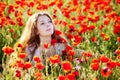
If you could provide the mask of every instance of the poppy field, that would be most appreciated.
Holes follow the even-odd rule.
[[[0,80],[120,80],[120,0],[1,0],[0,3],[0,59],[1,65],[0,72],[1,70]],[[32,65],[32,63],[24,61],[24,58],[28,57],[26,53],[22,51],[23,45],[17,42],[20,37],[25,26],[26,22],[31,15],[37,12],[43,12],[45,11],[49,13],[52,18],[55,25],[56,31],[55,31],[57,35],[64,33],[70,46],[67,46],[65,50],[63,51],[63,55],[62,57],[58,55],[51,56],[50,58],[46,59],[46,65],[42,64],[40,58],[36,56],[34,57],[35,65]],[[48,44],[43,44],[47,51],[48,46],[49,48]]]

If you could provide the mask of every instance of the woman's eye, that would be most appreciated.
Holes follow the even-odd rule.
[[[52,23],[52,21],[47,21],[50,23]]]
[[[44,23],[40,23],[40,25],[44,25]]]

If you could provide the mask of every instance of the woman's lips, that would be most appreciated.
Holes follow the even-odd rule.
[[[45,31],[50,31],[52,29],[50,28]]]

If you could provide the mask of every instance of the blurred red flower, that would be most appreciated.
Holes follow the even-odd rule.
[[[103,76],[104,77],[108,77],[112,74],[112,70],[111,69],[107,67],[103,67],[101,71],[101,73]]]
[[[99,59],[93,58],[92,61],[92,63],[99,63],[100,62]]]
[[[43,76],[42,75],[42,73],[38,71],[36,72],[35,72],[34,76],[35,78]]]
[[[19,57],[22,59],[23,59],[28,55],[25,53],[19,53]]]
[[[66,78],[69,80],[76,80],[75,77],[75,75],[71,73],[70,73],[66,75]]]
[[[59,63],[60,63],[60,56],[59,55],[55,55],[50,57],[50,61],[52,64]]]
[[[93,70],[97,71],[99,68],[99,63],[97,62],[93,63],[90,64],[90,65]]]
[[[73,56],[75,55],[75,51],[73,50],[69,50],[68,53],[68,55]]]
[[[117,37],[117,41],[120,42],[120,37]]]
[[[115,68],[117,66],[116,62],[111,60],[112,61],[108,61],[107,63],[107,67],[111,68]]]
[[[97,38],[96,37],[92,37],[91,40],[92,42],[96,42],[97,40]]]
[[[24,67],[26,69],[28,69],[32,67],[32,63],[28,62],[25,62]]]
[[[120,67],[120,62],[117,62],[117,66]]]
[[[116,0],[116,3],[119,4],[120,4],[120,0]]]
[[[56,45],[54,44],[58,41],[56,39],[52,39],[51,41],[51,45]]]
[[[61,63],[62,67],[62,70],[63,68],[64,72],[69,72],[72,68],[72,66],[70,62],[68,61],[62,61],[62,65]]]
[[[117,55],[120,55],[120,50],[118,49],[116,49],[115,52]]]
[[[46,49],[50,47],[50,44],[46,42],[44,44],[44,48],[46,48]]]
[[[39,63],[40,61],[41,63],[41,59],[37,56],[34,56],[33,58],[35,62]]]
[[[6,55],[9,55],[14,52],[14,49],[12,47],[8,46],[7,47],[3,47],[2,50]]]
[[[58,78],[58,80],[66,80],[66,76],[62,75],[61,74]]]
[[[55,30],[55,34],[57,35],[61,35],[62,32],[59,30]]]
[[[120,32],[120,24],[115,24],[114,27],[114,32],[115,34],[119,34]]]
[[[29,9],[28,8],[27,13],[30,17],[32,14],[31,10]]]
[[[100,61],[104,63],[108,62],[109,60],[110,59],[106,56],[100,56]]]
[[[20,78],[21,76],[21,71],[17,70],[15,72],[15,76]]]
[[[41,63],[36,63],[35,65],[38,70],[42,70],[44,67],[45,66]]]
[[[8,13],[11,14],[9,13],[14,12],[14,6],[13,5],[9,5],[8,8]]]

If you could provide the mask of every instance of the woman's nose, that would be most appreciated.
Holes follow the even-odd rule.
[[[51,24],[47,23],[46,26],[49,27],[50,25]]]

